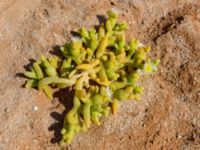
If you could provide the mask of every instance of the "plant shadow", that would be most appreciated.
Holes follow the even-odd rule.
[[[62,53],[60,49],[61,46],[57,45],[53,45],[55,46],[52,46],[52,50],[49,51],[49,53],[58,57],[62,59],[63,59],[63,57]]]
[[[50,115],[55,121],[54,123],[50,125],[49,130],[49,131],[53,131],[54,132],[54,136],[51,140],[51,143],[59,143],[61,140],[62,139],[61,130],[63,127],[64,120],[65,116],[69,110],[73,107],[73,92],[72,92],[67,88],[59,90],[56,92],[55,92],[53,96],[59,101],[59,103],[63,105],[64,107],[64,111],[61,113],[55,111],[50,113]]]
[[[99,24],[100,26],[103,22],[105,25],[107,18],[103,15],[98,15],[96,16],[99,22]]]

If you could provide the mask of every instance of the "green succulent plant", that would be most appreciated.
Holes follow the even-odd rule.
[[[88,30],[84,28],[79,29],[80,38],[74,40],[62,46],[60,50],[62,51],[63,58],[54,57],[48,58],[41,56],[41,58],[33,64],[29,71],[25,71],[24,75],[29,78],[24,86],[27,88],[36,88],[39,90],[43,90],[46,95],[51,99],[53,98],[53,92],[52,87],[59,89],[70,87],[74,91],[73,100],[73,107],[66,115],[64,119],[63,129],[61,130],[62,138],[60,142],[62,147],[66,144],[70,144],[75,135],[80,132],[85,132],[90,126],[92,122],[97,125],[101,125],[101,118],[104,116],[108,116],[111,110],[116,115],[119,101],[128,100],[138,100],[143,88],[139,85],[137,83],[141,75],[152,73],[157,71],[157,66],[159,63],[159,59],[151,60],[147,55],[151,48],[150,46],[145,46],[138,40],[133,38],[130,42],[126,42],[124,32],[127,28],[126,22],[116,22],[117,14],[111,11],[107,12],[108,17],[106,22],[101,24],[97,30],[93,29]]]

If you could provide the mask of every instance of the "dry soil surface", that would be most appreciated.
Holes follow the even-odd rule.
[[[47,97],[41,92],[31,89],[26,89],[22,88],[25,78],[21,77],[20,73],[24,71],[27,66],[23,66],[33,59],[37,59],[41,54],[49,55],[61,45],[70,40],[72,30],[76,30],[82,26],[91,27],[99,24],[99,19],[101,15],[105,15],[106,11],[112,9],[119,11],[120,15],[119,19],[128,21],[129,27],[127,34],[127,40],[134,36],[147,44],[151,44],[153,48],[150,56],[160,58],[159,72],[149,78],[143,78],[142,83],[146,89],[140,102],[129,101],[122,103],[118,114],[104,119],[101,127],[94,126],[86,133],[79,134],[66,149],[109,150],[173,150],[195,150],[200,149],[200,36],[200,7],[199,0],[91,0],[0,0],[0,123],[0,150],[55,150],[60,149],[58,142],[60,139],[59,131],[62,125],[63,115],[66,111],[63,103],[66,103],[66,99],[58,94],[54,101],[49,101]]]

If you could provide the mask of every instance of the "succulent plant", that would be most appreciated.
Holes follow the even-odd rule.
[[[97,30],[93,29],[88,30],[84,28],[79,29],[80,38],[77,38],[61,47],[63,58],[54,57],[50,58],[47,58],[43,56],[37,61],[33,65],[30,69],[23,74],[30,79],[26,82],[25,87],[30,88],[36,88],[43,91],[51,100],[53,97],[53,92],[52,87],[59,89],[70,87],[73,91],[73,107],[66,115],[64,119],[63,129],[61,130],[62,138],[60,142],[62,147],[66,144],[70,144],[75,135],[81,131],[85,132],[90,126],[92,122],[97,125],[101,125],[101,118],[104,116],[108,116],[111,110],[116,115],[119,101],[126,100],[138,100],[143,88],[139,85],[137,83],[141,75],[156,72],[160,60],[151,60],[147,55],[151,48],[150,46],[145,46],[138,40],[133,38],[130,42],[126,42],[124,32],[127,28],[126,22],[121,22],[117,23],[117,14],[111,11],[107,12],[108,17],[106,22],[101,24]]]

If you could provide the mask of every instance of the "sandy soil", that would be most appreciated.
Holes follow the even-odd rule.
[[[104,119],[101,127],[93,126],[89,132],[78,135],[70,145],[65,149],[110,150],[169,150],[195,150],[200,149],[200,41],[200,7],[199,0],[89,0],[22,0],[0,0],[0,113],[0,150],[56,150],[60,148],[57,142],[60,140],[59,131],[62,125],[63,115],[66,110],[63,103],[67,103],[65,97],[61,97],[59,92],[53,101],[49,101],[44,94],[32,89],[31,90],[22,88],[25,79],[21,77],[19,73],[25,70],[25,65],[42,54],[49,55],[52,51],[57,49],[57,45],[61,45],[70,39],[71,35],[70,31],[78,29],[82,26],[91,27],[98,24],[99,15],[105,14],[106,11],[112,8],[116,9],[121,13],[120,20],[126,20],[130,27],[127,33],[127,39],[134,37],[139,38],[142,42],[152,44],[153,50],[151,53],[152,57],[159,57],[161,60],[158,73],[149,79],[143,78],[142,83],[145,88],[145,93],[141,102],[129,101],[122,103],[118,114]]]

